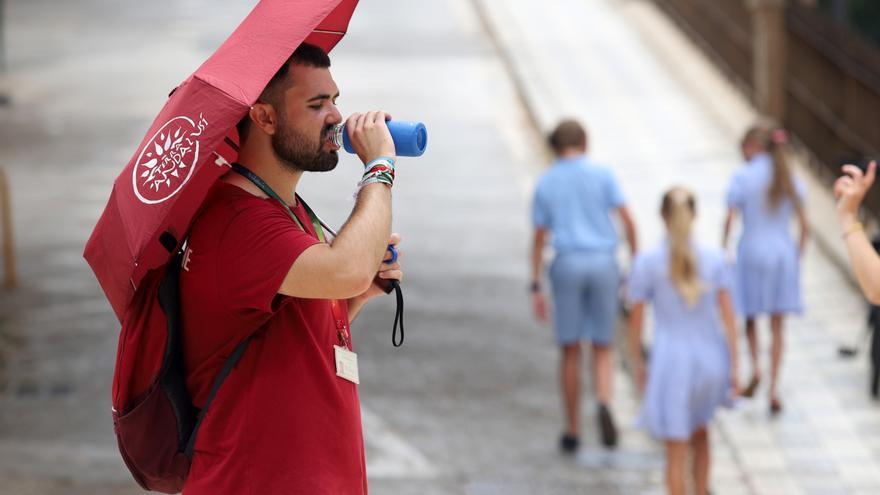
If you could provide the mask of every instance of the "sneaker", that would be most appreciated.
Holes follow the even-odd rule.
[[[606,405],[600,403],[598,411],[598,418],[601,436],[601,440],[603,445],[608,448],[614,448],[617,444],[617,431],[610,411]]]
[[[566,433],[560,438],[560,448],[563,453],[567,455],[572,455],[578,450],[580,442],[577,436]]]

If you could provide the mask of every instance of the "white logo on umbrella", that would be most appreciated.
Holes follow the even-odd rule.
[[[197,123],[185,116],[178,116],[171,119],[158,130],[142,149],[132,173],[133,186],[136,196],[145,204],[154,204],[162,202],[177,194],[190,178],[198,161],[199,149],[199,140],[194,138],[200,137],[209,123],[200,113]]]

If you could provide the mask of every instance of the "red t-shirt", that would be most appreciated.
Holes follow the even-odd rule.
[[[181,278],[181,294],[184,359],[189,392],[197,408],[202,406],[225,360],[246,336],[255,334],[235,369],[229,374],[212,403],[198,433],[194,458],[184,490],[186,495],[366,494],[367,484],[357,385],[335,375],[334,346],[340,343],[329,300],[292,298],[277,293],[294,260],[306,249],[319,242],[302,205],[293,210],[309,232],[302,232],[278,201],[256,197],[238,187],[221,181],[212,189],[203,210],[191,230]],[[340,304],[347,322],[347,305]]]

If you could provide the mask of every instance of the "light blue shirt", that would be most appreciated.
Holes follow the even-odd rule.
[[[535,227],[546,228],[552,232],[553,245],[558,253],[577,251],[592,251],[613,252],[617,245],[618,237],[610,215],[612,210],[624,205],[625,200],[617,181],[608,169],[594,164],[585,156],[580,156],[558,160],[538,180],[532,207],[532,220]]]

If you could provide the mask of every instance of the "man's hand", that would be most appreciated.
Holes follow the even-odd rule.
[[[403,277],[400,261],[402,253],[397,247],[401,240],[400,234],[392,233],[389,240],[389,244],[394,246],[398,253],[398,260],[392,264],[386,264],[385,261],[389,261],[393,255],[388,251],[373,281],[368,290],[363,293],[348,300],[349,318],[349,324],[355,319],[367,301],[375,297],[386,294],[384,287],[392,280],[402,281]]]
[[[364,302],[377,296],[383,295],[386,293],[384,289],[391,280],[402,281],[403,276],[403,272],[401,268],[400,259],[403,253],[397,247],[401,240],[400,234],[396,233],[392,233],[389,240],[389,244],[395,247],[398,252],[398,260],[392,264],[385,263],[393,257],[389,249],[386,254],[373,282],[368,290],[355,298]]]
[[[837,199],[837,211],[839,219],[844,230],[857,221],[859,207],[865,195],[875,180],[876,170],[876,162],[872,161],[868,166],[867,173],[863,173],[861,169],[853,165],[845,165],[842,169],[845,174],[834,183],[834,194]]]
[[[364,114],[356,113],[351,115],[346,122],[345,128],[349,135],[354,150],[365,165],[378,157],[387,157],[395,160],[396,152],[390,132],[385,122],[391,119],[390,115],[381,111],[371,111]]]

